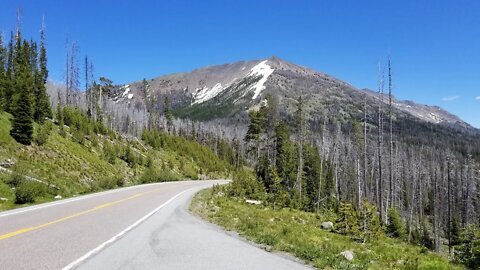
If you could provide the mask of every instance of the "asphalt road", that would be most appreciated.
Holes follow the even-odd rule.
[[[188,213],[188,205],[193,195],[199,190],[226,181],[216,180],[214,181],[189,181],[143,185],[73,198],[11,211],[0,212],[0,269],[309,269],[303,265],[278,255],[267,252],[232,236]]]

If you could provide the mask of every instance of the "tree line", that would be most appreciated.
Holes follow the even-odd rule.
[[[341,214],[350,211],[363,213],[372,206],[380,224],[389,235],[402,237],[409,242],[421,244],[438,252],[443,243],[447,243],[451,254],[461,249],[461,230],[480,226],[480,188],[478,158],[474,156],[476,149],[451,144],[447,141],[426,142],[422,140],[403,139],[409,130],[398,130],[402,120],[396,118],[392,104],[392,72],[390,59],[384,76],[382,67],[379,77],[377,112],[367,111],[366,99],[362,118],[354,119],[344,122],[337,121],[333,116],[324,115],[324,119],[311,119],[305,109],[307,97],[299,96],[295,115],[290,118],[280,118],[277,109],[278,105],[274,97],[269,96],[260,108],[249,112],[250,122],[244,140],[247,145],[246,154],[267,194],[267,200],[275,207],[292,207],[308,211],[334,211]],[[410,124],[423,128],[420,123],[411,121]],[[385,85],[389,88],[386,96]]]
[[[47,59],[45,44],[45,30],[42,23],[39,44],[33,40],[23,39],[19,26],[15,32],[11,32],[9,41],[5,45],[1,33],[0,36],[0,109],[12,114],[12,129],[10,132],[11,136],[20,143],[27,145],[31,144],[33,133],[33,122],[43,123],[47,117],[52,117],[52,112],[45,84],[48,78]]]

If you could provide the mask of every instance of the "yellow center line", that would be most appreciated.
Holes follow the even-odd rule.
[[[31,227],[25,228],[20,229],[6,234],[0,235],[0,241],[19,235],[32,231],[36,230],[58,223],[77,217],[85,215],[89,213],[115,205],[150,193],[155,192],[159,190],[159,188],[153,190],[145,192],[138,193],[129,197],[111,202],[100,205],[90,209],[86,210],[64,217],[46,223]]]

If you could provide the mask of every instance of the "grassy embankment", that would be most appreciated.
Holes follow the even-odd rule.
[[[251,241],[264,245],[267,250],[271,250],[287,252],[303,260],[308,264],[320,269],[433,269],[437,270],[448,269],[465,269],[461,266],[452,264],[445,258],[418,246],[408,244],[399,240],[381,236],[376,239],[366,243],[360,243],[347,236],[320,229],[320,224],[328,220],[335,221],[335,216],[331,214],[319,215],[312,213],[289,209],[275,210],[268,206],[246,204],[243,199],[225,196],[223,191],[208,189],[197,194],[190,207],[191,211],[212,222],[219,225],[229,231],[234,231]],[[354,257],[353,261],[348,261],[339,254],[346,250],[353,251]]]
[[[18,143],[9,135],[11,114],[0,113],[0,163],[10,159],[16,164],[13,168],[8,168],[18,173],[13,175],[0,171],[0,210],[6,210],[30,204],[52,201],[56,195],[67,197],[119,187],[150,182],[171,181],[185,179],[214,178],[224,176],[228,173],[228,165],[217,157],[210,149],[197,143],[166,134],[157,135],[156,139],[161,142],[159,147],[151,147],[148,143],[132,139],[126,139],[112,132],[103,135],[90,132],[87,137],[65,126],[62,132],[57,125],[51,124],[51,130],[47,140],[41,145],[34,143],[30,146],[25,146]],[[29,176],[44,182],[43,184],[28,180],[20,176]],[[27,198],[27,203],[19,203],[22,196]],[[35,123],[35,133],[39,131],[39,126]],[[23,194],[19,194],[20,188]]]

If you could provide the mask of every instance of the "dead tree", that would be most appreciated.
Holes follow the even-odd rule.
[[[390,202],[392,208],[393,206],[394,208],[393,201],[393,195],[394,197],[393,188],[393,125],[392,104],[392,80],[391,61],[389,56],[388,61],[388,76],[389,98],[389,120],[390,128],[389,133],[390,131],[389,142],[389,161],[390,165],[389,172],[389,198],[387,201],[387,209]]]
[[[365,92],[364,103],[364,151],[364,161],[363,180],[363,196],[367,197],[367,172],[368,168],[367,153],[367,95]]]
[[[452,223],[451,206],[451,186],[450,167],[451,166],[450,161],[450,156],[447,156],[447,212],[448,218],[447,222],[448,234],[448,243],[449,253],[451,256],[452,248],[452,236],[451,227]]]
[[[382,159],[383,137],[383,127],[382,112],[383,96],[384,78],[382,69],[379,63],[378,86],[379,101],[378,104],[378,144],[377,148],[378,154],[378,169],[379,175],[378,173],[376,196],[380,214],[380,220],[382,224],[384,223],[383,202],[383,193],[382,195],[383,190],[382,167]]]
[[[436,252],[440,251],[441,243],[440,244],[439,225],[439,219],[438,202],[439,198],[438,197],[438,171],[436,166],[434,166],[433,182],[433,220],[434,238],[435,250]]]
[[[325,112],[324,117],[322,131],[322,140],[321,149],[322,147],[320,158],[320,166],[319,181],[318,185],[317,202],[317,212],[318,212],[320,205],[321,199],[322,177],[323,179],[323,161],[325,157],[325,150],[326,146],[325,146],[326,118],[326,114]]]
[[[69,45],[68,36],[67,34],[65,50],[66,56],[65,60],[66,68],[66,79],[65,83],[66,87],[65,100],[65,105],[68,106],[72,104],[70,104],[71,100],[70,89],[70,85],[69,74],[70,74],[69,70],[70,66],[69,61]]]
[[[78,50],[78,46],[77,48],[76,42],[72,42],[71,49],[70,57],[69,80],[70,96],[71,94],[70,101],[73,105],[78,105],[77,102],[77,95],[78,93],[80,80],[79,79],[80,75],[77,58]]]
[[[299,130],[298,141],[298,158],[297,171],[296,182],[295,184],[298,190],[298,194],[300,199],[301,202],[302,200],[302,189],[303,185],[302,181],[303,173],[303,154],[304,132],[305,127],[304,123],[304,119],[303,104],[302,96],[300,96],[298,104],[297,119],[298,123]]]

